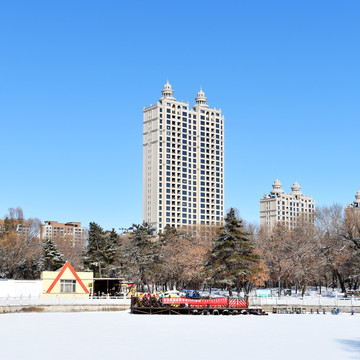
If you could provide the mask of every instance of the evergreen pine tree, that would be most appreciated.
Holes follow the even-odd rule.
[[[106,247],[106,243],[103,230],[99,225],[94,222],[90,222],[89,226],[88,239],[88,243],[85,251],[84,260],[84,266],[94,272],[94,276],[103,277],[103,269],[105,268],[104,253]]]
[[[251,269],[253,265],[259,262],[259,256],[254,253],[254,247],[248,238],[248,234],[242,231],[242,220],[237,218],[235,214],[235,210],[232,207],[225,218],[225,224],[219,237],[215,240],[213,249],[210,254],[210,260],[206,265],[206,269],[205,273],[207,280],[227,287],[231,297],[232,295],[232,289],[237,283],[240,277],[243,278],[253,273]]]
[[[161,261],[161,255],[159,250],[160,244],[158,241],[154,241],[153,234],[148,223],[145,222],[140,225],[133,225],[134,229],[131,239],[131,243],[127,250],[127,263],[129,275],[138,280],[140,284],[145,285],[149,290],[149,284],[154,283],[157,271],[158,272]]]
[[[40,264],[41,270],[52,271],[54,271],[58,269],[64,265],[65,263],[64,255],[58,251],[56,244],[51,240],[52,239],[46,238],[42,241],[42,256],[40,262]]]
[[[119,237],[114,228],[111,231],[106,233],[103,253],[104,267],[106,268],[106,272],[109,277],[116,277],[118,270],[118,264],[119,250],[121,245],[121,241]]]

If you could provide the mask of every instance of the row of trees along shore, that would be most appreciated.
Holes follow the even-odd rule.
[[[279,223],[270,231],[242,221],[232,207],[226,216],[224,227],[190,227],[183,229],[165,228],[164,232],[158,236],[151,231],[150,226],[146,223],[134,225],[131,233],[119,235],[115,230],[105,231],[95,222],[89,223],[87,242],[74,244],[61,238],[38,240],[40,221],[36,219],[24,219],[21,208],[9,209],[9,213],[2,221],[0,236],[0,278],[27,279],[39,278],[42,270],[58,270],[68,259],[76,270],[92,270],[96,277],[123,277],[136,283],[139,290],[157,291],[172,288],[221,288],[229,291],[230,297],[233,290],[247,294],[255,287],[261,286],[270,287],[295,287],[304,294],[309,285],[332,287],[340,286],[343,291],[347,288],[357,289],[360,267],[360,212],[350,208],[345,215],[341,206],[336,204],[329,207],[323,207],[317,210],[315,225],[301,220],[291,229]],[[19,222],[23,230],[19,232]]]

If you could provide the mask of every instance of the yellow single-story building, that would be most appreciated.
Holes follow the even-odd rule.
[[[54,298],[71,299],[75,298],[82,299],[88,299],[93,283],[93,272],[76,272],[67,260],[63,267],[57,271],[46,271],[42,272],[43,287],[42,294],[43,298]]]

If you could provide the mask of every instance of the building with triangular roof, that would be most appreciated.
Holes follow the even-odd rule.
[[[43,287],[42,298],[65,298],[74,299],[72,298],[88,299],[93,285],[93,272],[76,272],[67,260],[63,267],[55,271],[46,271],[42,272]]]

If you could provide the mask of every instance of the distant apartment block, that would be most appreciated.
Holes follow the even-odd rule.
[[[8,219],[11,229],[15,231],[19,237],[21,235],[25,236],[29,234],[31,230],[29,225],[25,220],[21,219]],[[1,219],[0,220],[0,233],[1,233],[7,230],[6,229],[5,220]]]
[[[55,241],[58,239],[69,241],[71,241],[74,246],[77,243],[83,243],[85,240],[85,228],[81,226],[81,222],[75,222],[59,223],[55,221],[45,221],[43,226],[41,224],[40,240],[47,238]]]
[[[261,200],[260,198],[260,223],[261,227],[271,230],[277,223],[283,224],[290,229],[292,229],[301,221],[308,221],[314,224],[315,220],[315,202],[311,196],[303,195],[301,191],[301,188],[296,181],[291,188],[291,193],[285,193],[279,180],[277,178],[272,186],[273,188],[268,196],[266,193]]]
[[[161,232],[167,225],[173,227],[196,225],[222,225],[224,218],[224,117],[219,109],[209,107],[206,103],[207,99],[201,88],[198,93],[193,108],[187,103],[174,99],[172,86],[167,81],[162,92],[162,96],[155,105],[143,109],[143,220],[149,223],[156,231]]]
[[[355,209],[355,210],[360,212],[360,189],[359,189],[355,196],[355,199],[353,203],[349,204],[348,203],[347,209]]]
[[[355,221],[359,221],[360,213],[360,189],[359,189],[355,196],[355,199],[353,203],[349,203],[345,209],[345,219],[351,219],[353,220],[358,219]]]

